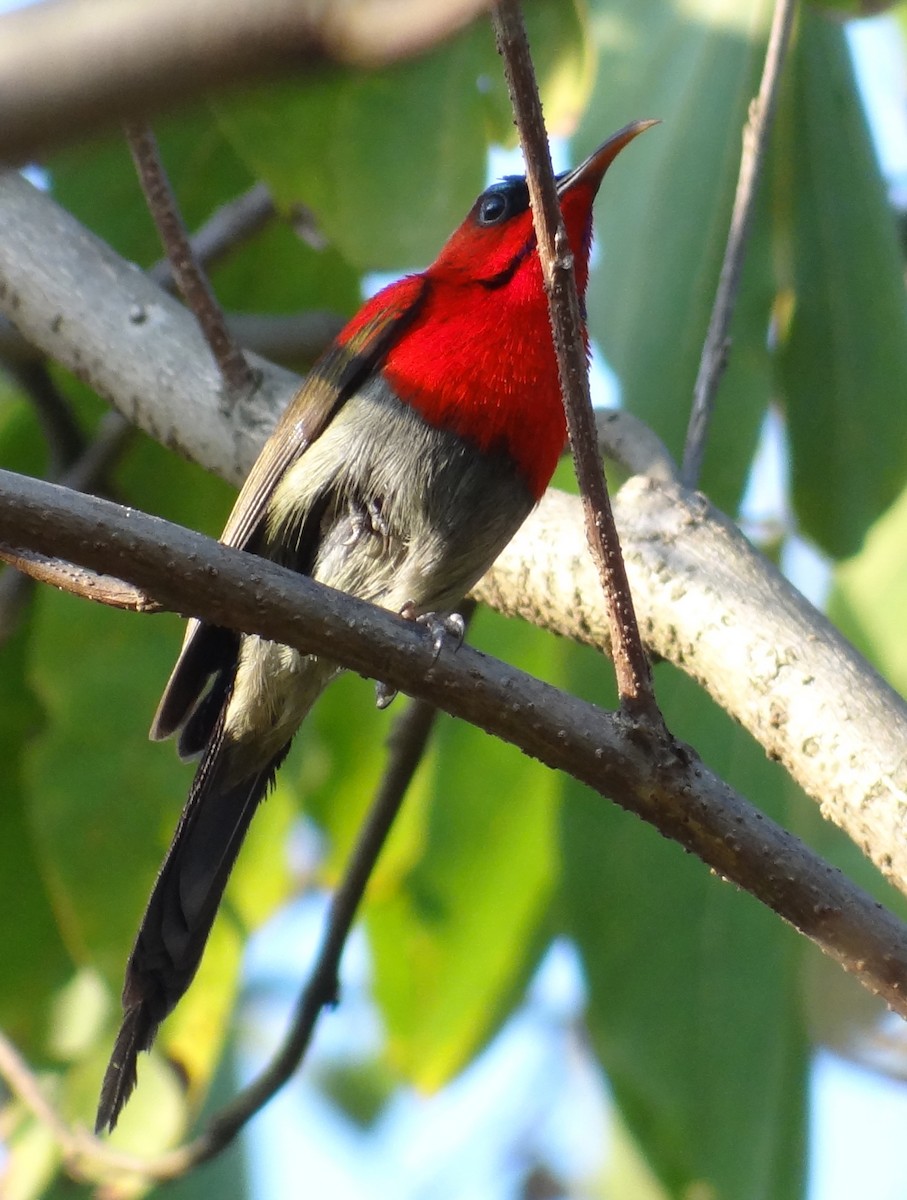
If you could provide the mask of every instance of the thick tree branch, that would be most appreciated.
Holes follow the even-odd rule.
[[[425,51],[466,25],[491,2],[485,0],[346,0],[342,4],[313,0],[135,0],[62,0],[41,3],[0,17],[0,162],[15,165],[39,156],[43,151],[123,118],[149,115],[217,87],[332,62],[367,67],[381,66]]]
[[[53,485],[0,471],[0,539],[116,576],[139,587],[166,608],[287,644],[304,653],[319,653],[486,729],[555,769],[562,770],[646,820],[781,915],[903,1015],[907,1016],[907,927],[783,828],[750,806],[707,767],[689,747],[650,736],[621,715],[605,712],[465,645],[457,651],[443,650],[437,659],[430,634],[410,622],[279,567],[153,517]]]
[[[227,323],[233,337],[247,351],[281,365],[289,365],[313,362],[339,333],[346,321],[340,314],[332,310],[309,309],[291,313],[227,313]],[[25,339],[4,315],[0,313],[0,365],[7,362],[14,368],[20,365],[26,368],[43,361],[44,355]],[[623,464],[622,446],[632,455],[635,448],[623,437],[615,447],[615,458]],[[606,448],[613,443],[607,436],[602,444]],[[630,414],[620,413],[618,418],[622,423]],[[611,420],[615,413],[609,409],[607,420]]]
[[[903,798],[907,791],[907,711],[903,702],[769,563],[752,549],[737,529],[702,499],[667,486],[631,481],[617,501],[616,514],[644,639],[654,654],[672,661],[703,684],[733,717],[743,724],[901,889],[907,892],[907,822]],[[260,361],[264,381],[255,399],[227,422],[218,410],[219,380],[190,315],[18,175],[0,175],[0,224],[14,235],[0,240],[0,307],[47,353],[71,367],[152,434],[225,477],[240,482],[256,456],[278,410],[295,393],[299,378]],[[579,501],[550,491],[480,586],[478,595],[493,605],[571,637],[607,647],[607,623],[596,578],[589,578]],[[150,318],[135,328],[127,317],[136,305]],[[846,664],[847,687],[841,687],[841,662]]]

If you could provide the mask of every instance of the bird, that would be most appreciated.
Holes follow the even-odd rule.
[[[544,493],[566,443],[566,424],[526,178],[514,174],[486,188],[428,269],[393,282],[367,301],[318,360],[284,412],[241,489],[220,540],[407,617],[444,620],[484,574]],[[336,663],[262,638],[192,619],[149,733],[154,741],[176,734],[181,758],[201,757],[174,835],[155,883],[124,973],[122,1022],[102,1085],[95,1129],[112,1131],[137,1081],[137,1060],[192,982],[243,838],[304,717],[340,668]],[[607,139],[576,167],[555,177],[558,199],[572,253],[579,296],[586,295],[594,201],[603,177],[620,150],[654,122],[637,120]]]

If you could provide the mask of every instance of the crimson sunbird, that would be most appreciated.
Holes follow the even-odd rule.
[[[496,558],[545,491],[566,441],[565,418],[526,180],[514,175],[484,190],[430,268],[389,285],[366,303],[317,362],[278,423],[238,496],[221,540],[391,610],[415,617],[450,613]],[[151,728],[153,740],[179,733],[179,755],[201,758],[182,815],[156,882],[128,962],[123,993],[124,1017],[102,1088],[96,1127],[112,1129],[136,1082],[136,1054],[150,1047],[159,1025],[182,997],[196,973],[217,909],[249,824],[310,707],[340,669],[333,661],[193,619]],[[620,150],[653,122],[631,123],[556,181],[559,201],[574,258],[579,296],[585,294],[592,229],[592,205],[605,172]]]

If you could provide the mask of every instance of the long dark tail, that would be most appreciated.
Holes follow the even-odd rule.
[[[231,752],[217,727],[202,758],[172,842],[151,896],[127,966],[122,1000],[125,1015],[102,1086],[95,1130],[112,1130],[136,1082],[137,1053],[150,1048],[158,1027],[188,988],[196,972],[233,864],[258,804],[269,787],[289,745],[255,773],[237,781],[230,764]]]

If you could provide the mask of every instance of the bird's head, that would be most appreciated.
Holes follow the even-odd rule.
[[[465,283],[479,283],[492,290],[507,285],[537,248],[525,176],[510,176],[492,185],[479,196],[465,220],[453,234],[428,272],[434,279]],[[592,227],[592,206],[605,172],[620,151],[639,134],[657,122],[645,120],[629,124],[604,142],[579,165],[557,177],[557,192],[567,232],[576,258],[580,284],[584,287]]]

